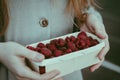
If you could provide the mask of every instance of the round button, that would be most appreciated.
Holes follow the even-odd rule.
[[[48,20],[45,18],[41,18],[41,21],[40,19],[39,24],[43,27],[47,27],[48,25]]]

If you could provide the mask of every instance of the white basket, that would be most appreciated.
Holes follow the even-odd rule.
[[[60,71],[60,75],[56,76],[59,77],[60,77],[73,72],[77,70],[78,70],[88,67],[97,63],[100,62],[100,61],[97,56],[100,51],[105,45],[104,41],[103,41],[94,35],[86,32],[89,37],[90,35],[93,39],[97,39],[99,42],[100,43],[96,45],[85,49],[73,52],[72,53],[57,57],[43,60],[44,61],[37,63],[39,62],[31,62],[33,67],[36,71],[37,71],[41,70],[38,68],[41,66],[45,66],[45,71],[47,72],[51,71],[55,69],[55,70],[59,70]],[[40,43],[41,42],[45,44],[50,42],[51,40],[61,38],[65,39],[67,35],[68,36],[77,36],[79,32],[75,32],[75,33],[68,34],[63,36],[47,40],[38,42],[33,44],[28,45],[31,46],[36,47],[38,43]]]

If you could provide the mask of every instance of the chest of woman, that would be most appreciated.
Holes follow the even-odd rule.
[[[28,44],[39,41],[44,40],[55,37],[59,36],[72,32],[73,21],[72,20],[72,15],[70,13],[66,13],[65,10],[67,4],[67,0],[8,0],[8,4],[9,10],[10,21],[8,29],[6,35],[6,40],[9,41],[9,40],[18,42],[22,44]]]

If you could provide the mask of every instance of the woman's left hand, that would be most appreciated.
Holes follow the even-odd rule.
[[[96,18],[98,17],[93,14],[89,14],[87,15],[86,24],[81,27],[80,28],[81,31],[87,31],[94,34],[100,38],[101,39],[105,41],[105,46],[100,52],[98,55],[98,57],[101,61],[101,62],[90,67],[90,71],[92,72],[99,68],[104,60],[105,55],[106,55],[109,50],[110,46],[109,45],[108,36],[105,30],[105,28],[103,22],[98,19],[100,18]]]

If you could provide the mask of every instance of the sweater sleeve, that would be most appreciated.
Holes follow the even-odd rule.
[[[84,12],[88,14],[94,14],[102,23],[103,21],[102,17],[100,13],[101,12],[99,12],[92,6],[91,6]]]
[[[102,23],[103,21],[102,17],[100,13],[100,12],[97,11],[91,4],[90,0],[86,0],[88,1],[88,5],[89,7],[88,8],[83,10],[83,13],[92,14],[96,16]]]

